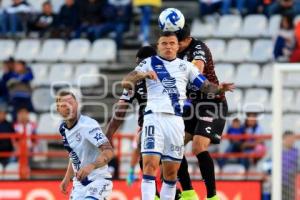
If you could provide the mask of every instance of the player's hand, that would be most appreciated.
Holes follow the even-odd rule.
[[[145,73],[145,78],[147,78],[153,80],[157,80],[158,78],[157,79],[157,75],[154,71],[150,71]]]
[[[95,169],[95,165],[93,164],[89,164],[87,165],[82,168],[76,173],[76,177],[78,181],[82,181],[84,179]]]
[[[61,181],[61,182],[59,186],[60,190],[63,194],[67,195],[68,193],[67,189],[70,182],[71,181],[65,178]]]
[[[131,168],[126,179],[127,185],[131,186],[136,179],[135,175],[134,174],[134,169]]]
[[[225,92],[227,91],[234,92],[232,91],[236,88],[235,87],[234,83],[221,83],[219,86],[219,87],[221,91],[221,92]]]

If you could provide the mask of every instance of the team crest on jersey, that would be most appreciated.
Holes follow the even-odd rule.
[[[187,67],[186,66],[184,63],[182,63],[179,65],[179,69],[182,71],[185,71]]]
[[[155,145],[155,138],[153,137],[147,137],[146,139],[145,137],[144,148],[145,149],[154,149]]]
[[[175,87],[176,81],[177,80],[173,77],[164,77],[162,81],[163,86],[166,88],[168,88]]]
[[[202,48],[200,44],[198,45],[197,46],[196,44],[195,49],[201,49]]]

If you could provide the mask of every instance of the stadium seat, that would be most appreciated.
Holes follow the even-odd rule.
[[[74,82],[75,85],[82,87],[90,87],[95,86],[99,84],[99,76],[98,78],[99,71],[98,66],[95,64],[85,63],[87,64],[81,64],[76,67]]]
[[[245,97],[243,105],[243,110],[246,112],[263,112],[266,108],[269,103],[270,105],[269,95],[267,90],[262,88],[260,89],[248,89],[245,94]]]
[[[230,41],[229,42],[223,58],[223,61],[230,62],[242,62],[248,60],[248,59],[250,55],[251,45],[249,40],[241,39],[233,39]]]
[[[42,0],[27,0],[27,1],[31,6],[32,7],[34,12],[38,13],[42,12],[42,4],[46,1]]]
[[[12,5],[12,1],[10,0],[2,0],[1,5],[2,8],[5,8]]]
[[[34,107],[37,112],[42,112],[49,111],[51,107],[51,105],[55,102],[54,97],[51,92],[50,88],[38,88],[34,90],[32,96],[32,102]]]
[[[62,57],[62,60],[68,62],[80,62],[84,60],[89,52],[90,48],[90,42],[86,39],[76,39],[69,41],[69,43],[67,44],[67,48],[65,52]],[[101,54],[106,51],[102,50],[97,53]]]
[[[25,40],[21,40],[18,44],[17,49],[15,54],[15,58],[27,61],[31,61],[36,60],[36,58],[40,50],[40,40],[38,39],[23,39]]]
[[[137,118],[137,114],[135,113],[131,113],[126,116],[126,120],[125,121],[119,129],[120,134],[121,133],[128,134],[132,134],[136,133],[137,129],[138,129]]]
[[[194,19],[191,26],[191,36],[198,38],[204,38],[211,37],[215,29],[214,24],[212,23],[203,23],[198,19]]]
[[[117,52],[117,47],[115,41],[111,39],[97,39],[92,45],[91,52],[86,56],[85,60],[92,62],[112,62],[116,60]]]
[[[297,91],[295,99],[295,104],[293,109],[295,110],[293,111],[300,112],[300,91]]]
[[[283,85],[289,87],[298,88],[300,85],[300,81],[299,76],[300,78],[300,72],[289,72],[285,74],[283,74],[283,80],[284,78]]]
[[[220,61],[224,58],[223,57],[225,50],[225,45],[226,45],[224,40],[218,39],[210,39],[205,41],[206,45],[210,48],[213,58],[214,61]]]
[[[11,174],[4,174],[3,177],[4,180],[18,180],[20,178],[19,175],[19,164],[17,162],[13,162],[11,163],[10,163],[6,166],[5,171],[9,173],[13,173]],[[15,173],[17,174],[14,174]]]
[[[264,115],[260,115],[258,121],[260,122],[257,122],[261,125],[263,130],[263,134],[271,134],[272,132],[272,114],[262,114]]]
[[[272,76],[273,72],[273,65],[271,64],[267,64],[262,67],[262,71],[261,76],[257,82],[257,85],[261,87],[270,87],[272,86],[273,74]]]
[[[50,67],[50,72],[49,77],[48,84],[54,85],[58,84],[58,85],[62,84],[66,84],[71,85],[72,83],[72,77],[74,69],[73,68],[71,64],[66,64],[60,63],[62,64],[55,64],[51,66]]]
[[[229,112],[235,112],[241,110],[243,99],[243,97],[242,90],[238,89],[235,89],[234,92],[228,92],[226,93],[226,97],[228,105]]]
[[[214,37],[231,38],[237,36],[238,32],[240,31],[242,20],[240,15],[223,15],[219,21],[219,24],[216,31],[213,34]],[[201,28],[202,27],[198,28],[201,29]]]
[[[283,131],[290,130],[295,132],[299,134],[300,133],[299,129],[300,131],[300,116],[297,114],[286,114],[284,115],[283,116],[282,124],[283,130]]]
[[[49,39],[44,41],[41,51],[37,57],[37,61],[55,62],[59,60],[63,54],[65,49],[65,44],[64,40],[60,39]]]
[[[219,82],[231,82],[233,81],[235,76],[235,68],[233,64],[227,63],[217,63],[215,66],[215,71],[217,76],[219,80]]]
[[[1,51],[0,57],[0,61],[2,61],[6,59],[7,59],[14,54],[15,46],[15,42],[12,40],[0,40],[0,53]]]
[[[253,14],[255,15],[249,15],[245,17],[243,25],[240,33],[238,34],[242,37],[246,37],[253,38],[259,37],[264,35],[267,29],[267,20],[266,16],[257,14]]]
[[[270,61],[273,57],[272,51],[273,53],[273,48],[274,44],[273,44],[272,40],[263,39],[259,39],[254,42],[250,58],[249,59],[250,62],[262,63]]]
[[[40,117],[38,124],[37,130],[37,134],[57,134],[59,130],[59,126],[61,122],[61,118],[58,115],[49,113],[43,113],[45,114],[41,114]]]
[[[32,82],[31,81],[32,86],[38,86],[45,85],[47,84],[48,76],[49,76],[48,69],[48,65],[43,63],[36,63],[29,65],[31,68],[34,75],[34,78]]]
[[[283,112],[285,112],[294,111],[295,103],[295,95],[293,90],[289,89],[284,89],[283,91],[282,102],[282,106]],[[270,104],[267,105],[266,110],[268,111],[272,111],[273,99],[273,92],[271,92],[270,99]]]
[[[269,22],[268,27],[264,35],[270,37],[271,37],[275,36],[278,32],[280,27],[281,15],[272,15],[269,20]]]
[[[260,69],[259,65],[255,64],[251,64],[245,63],[247,64],[242,64],[238,65],[237,70],[236,78],[234,82],[235,82],[236,86],[243,87],[249,87],[257,85],[258,80],[259,82],[260,73]]]
[[[241,180],[245,179],[245,175],[246,171],[245,167],[241,164],[233,164],[229,163],[231,164],[225,164],[222,169],[223,174],[224,173],[228,173],[232,175],[228,176],[223,176],[223,179],[230,179],[237,180]]]

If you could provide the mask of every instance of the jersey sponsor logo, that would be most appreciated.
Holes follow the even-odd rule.
[[[89,134],[91,134],[97,131],[98,131],[102,132],[101,131],[99,127],[95,127],[97,128],[93,128],[93,129],[89,131]]]
[[[199,119],[203,121],[210,122],[214,121],[213,120],[213,118],[211,117],[200,117]]]
[[[206,62],[206,58],[205,57],[201,55],[198,55],[193,58],[196,60],[204,60],[202,61]]]
[[[162,81],[163,86],[167,88],[175,87],[176,85],[176,79],[172,77],[164,77]]]
[[[170,146],[172,152],[173,151],[180,153],[178,154],[180,154],[182,150],[182,146],[179,146],[171,144],[171,148]]]
[[[201,50],[196,50],[198,51],[194,51],[193,54],[194,56],[199,55],[203,55],[204,57],[205,53],[205,52]]]
[[[162,69],[163,67],[163,65],[156,65],[155,67],[158,69]]]
[[[206,132],[210,134],[211,132],[211,127],[207,127],[205,128]]]
[[[179,69],[182,71],[185,71],[187,67],[186,66],[184,63],[182,63],[179,65]]]
[[[79,131],[76,131],[75,133],[76,141],[79,142],[82,140],[82,137]]]

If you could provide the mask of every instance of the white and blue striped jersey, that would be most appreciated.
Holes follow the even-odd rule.
[[[186,89],[188,82],[193,83],[195,90],[200,89],[203,83],[206,79],[193,64],[187,61],[177,58],[171,61],[166,60],[158,56],[153,56],[146,59],[139,64],[135,69],[136,71],[145,72],[153,71],[157,74],[158,80],[154,80],[146,79],[147,93],[147,105],[145,111],[159,112],[166,113],[170,113],[181,116],[182,112],[182,108],[186,97]]]
[[[69,156],[72,162],[73,169],[75,173],[88,164],[95,162],[100,153],[99,148],[104,143],[109,142],[105,135],[102,131],[97,121],[87,116],[81,115],[78,120],[70,129],[67,128],[66,123],[63,122],[60,126],[59,131],[62,136],[63,144],[66,149],[69,153]],[[108,165],[95,169],[90,173],[86,179],[80,182],[82,185],[86,185],[98,178],[110,178],[111,176],[108,170]],[[75,177],[73,178],[74,184],[79,183]]]

